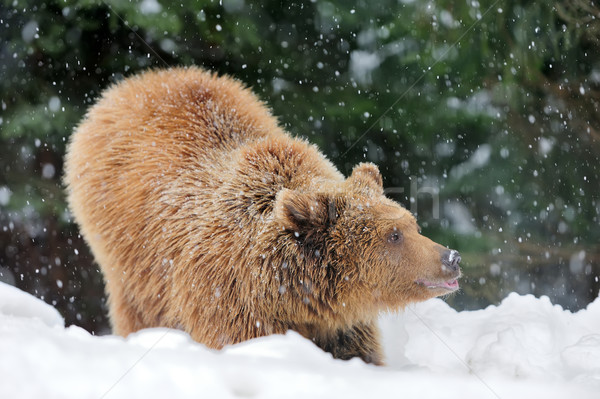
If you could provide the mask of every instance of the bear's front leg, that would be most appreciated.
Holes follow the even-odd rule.
[[[319,339],[315,339],[315,343],[324,350],[331,353],[336,358],[346,360],[356,357],[360,357],[363,361],[377,365],[383,365],[383,359],[382,350],[380,344],[379,330],[374,320],[370,322],[360,322],[347,329],[338,329],[333,333]]]

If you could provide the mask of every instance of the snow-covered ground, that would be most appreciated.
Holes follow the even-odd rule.
[[[545,398],[600,399],[600,299],[574,314],[552,305],[547,298],[511,295],[498,306],[471,312],[456,312],[441,300],[435,299],[407,308],[402,314],[382,316],[381,323],[388,362],[388,367],[369,366],[358,360],[346,361],[335,360],[295,333],[262,338],[229,347],[220,352],[207,349],[179,331],[164,329],[144,330],[125,339],[114,336],[94,336],[75,326],[65,328],[63,320],[54,308],[16,288],[0,283],[0,398],[222,398],[453,398]]]

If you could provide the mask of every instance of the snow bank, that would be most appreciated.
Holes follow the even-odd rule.
[[[42,301],[22,291],[15,287],[0,282],[0,317],[11,316],[21,318],[37,319],[51,327],[57,326],[64,327],[64,320],[56,309]]]
[[[560,398],[597,399],[600,388],[600,298],[575,315],[552,305],[547,298],[511,295],[498,306],[472,312],[456,312],[440,300],[431,300],[409,308],[402,314],[382,316],[381,323],[389,367],[367,366],[359,360],[345,361],[335,360],[295,333],[262,338],[229,347],[218,353],[194,342],[183,332],[166,329],[152,329],[141,331],[125,339],[114,336],[95,337],[75,326],[64,328],[62,319],[52,307],[10,286],[0,283],[0,398],[188,398],[365,398],[370,397],[437,398]]]
[[[600,298],[586,308],[574,314],[550,303],[547,297],[520,296],[512,293],[498,306],[491,306],[483,310],[467,312],[457,312],[439,300],[432,300],[407,309],[403,315],[384,318],[381,322],[384,333],[386,350],[390,351],[389,362],[391,366],[418,365],[440,373],[452,371],[473,373],[481,377],[496,376],[511,377],[515,379],[545,379],[556,381],[584,383],[600,387]],[[404,341],[397,338],[404,335]]]

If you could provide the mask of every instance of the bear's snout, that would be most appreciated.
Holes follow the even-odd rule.
[[[442,253],[441,258],[442,264],[446,267],[451,271],[455,272],[459,271],[459,264],[461,260],[461,257],[459,252],[455,250],[446,250]]]

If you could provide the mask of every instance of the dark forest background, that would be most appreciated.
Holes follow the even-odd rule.
[[[68,211],[62,181],[64,149],[75,126],[105,87],[144,69],[195,64],[242,80],[270,105],[286,130],[317,144],[345,175],[359,161],[368,160],[379,164],[389,195],[417,214],[425,235],[461,251],[465,276],[462,292],[446,300],[457,309],[474,309],[497,303],[511,291],[547,296],[569,310],[578,310],[597,297],[600,286],[600,8],[597,1],[570,0],[542,1],[479,0],[445,1],[323,1],[289,2],[245,0],[181,1],[0,0],[0,280],[26,290],[57,307],[68,322],[100,334],[109,331],[101,274]]]

